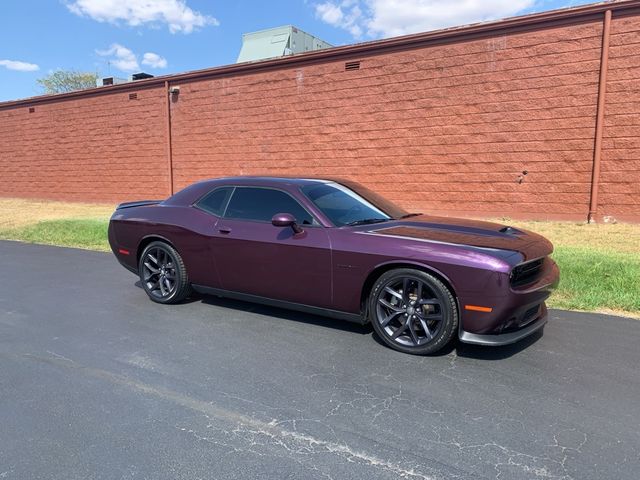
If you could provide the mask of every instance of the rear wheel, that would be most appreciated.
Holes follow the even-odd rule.
[[[387,345],[399,351],[412,354],[430,354],[439,351],[450,342],[458,327],[458,313],[455,298],[446,285],[433,275],[414,269],[395,269],[384,273],[373,286],[369,299],[369,313],[371,322],[375,331]]]
[[[139,272],[142,285],[149,298],[155,302],[165,304],[172,304],[180,302],[191,293],[191,287],[188,280],[187,272],[182,259],[176,250],[167,243],[159,241],[153,241],[143,251],[139,263]]]

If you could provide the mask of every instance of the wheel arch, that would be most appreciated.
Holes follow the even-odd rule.
[[[367,307],[367,300],[373,286],[379,277],[388,271],[400,268],[411,268],[423,271],[432,275],[439,279],[450,291],[456,301],[459,310],[459,305],[458,296],[452,282],[449,277],[439,270],[423,263],[403,261],[398,260],[385,262],[374,267],[368,274],[362,287],[360,303],[361,309],[361,313],[366,323],[369,321]]]
[[[154,241],[160,241],[168,244],[177,251],[178,251],[175,245],[167,238],[161,235],[157,234],[150,234],[145,236],[139,241],[136,253],[136,266],[140,261],[140,257],[142,253],[147,246]]]

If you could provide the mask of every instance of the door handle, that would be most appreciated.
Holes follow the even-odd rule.
[[[219,232],[223,234],[227,234],[231,233],[231,229],[227,227],[221,227],[219,230]]]

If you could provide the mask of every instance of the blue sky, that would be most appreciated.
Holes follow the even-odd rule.
[[[335,45],[340,45],[463,24],[589,3],[591,1],[569,0],[309,0],[232,1],[178,0],[3,0],[0,25],[0,101],[28,97],[41,94],[35,80],[57,69],[73,69],[123,77],[139,71],[160,75],[234,63],[240,50],[242,33],[288,24],[292,24]]]

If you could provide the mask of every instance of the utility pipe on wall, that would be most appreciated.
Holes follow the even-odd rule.
[[[169,81],[168,80],[164,82],[164,91],[166,111],[166,145],[169,179],[169,192],[172,196],[174,192],[173,177],[172,144],[171,125],[171,94]]]
[[[604,122],[606,87],[608,67],[608,63],[610,36],[610,31],[612,12],[611,10],[606,10],[604,16],[603,27],[599,84],[597,104],[596,127],[595,136],[590,201],[588,217],[588,223],[594,223],[597,212],[602,150],[602,141]]]

